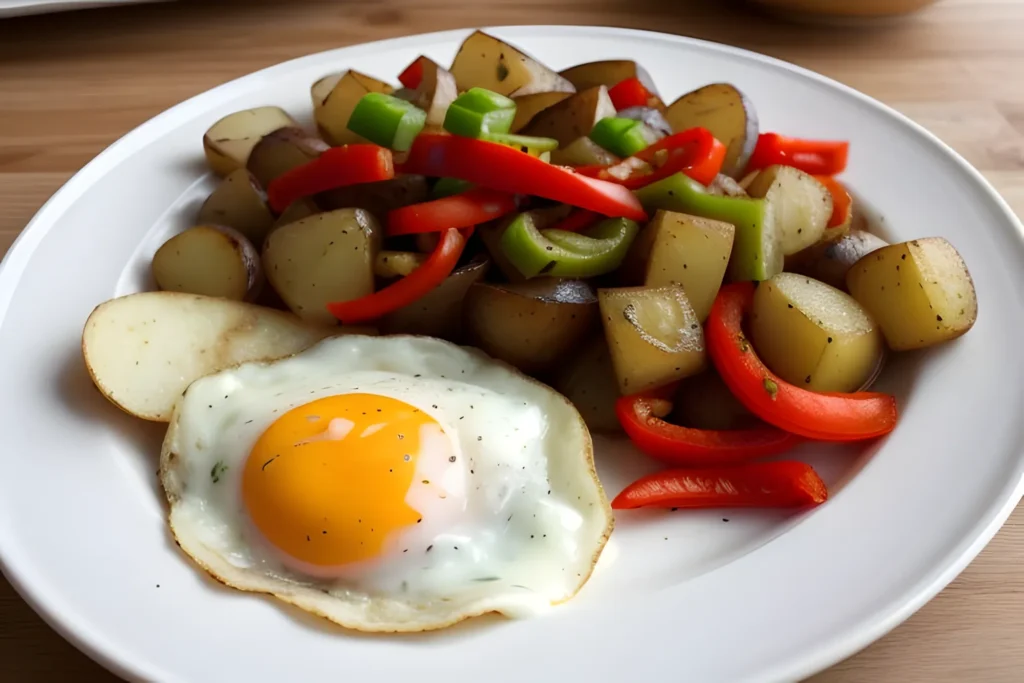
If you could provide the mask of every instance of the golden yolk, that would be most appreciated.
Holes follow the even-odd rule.
[[[440,427],[434,419],[401,400],[370,394],[347,394],[327,397],[294,408],[275,421],[260,437],[246,461],[242,482],[242,496],[252,521],[268,541],[285,554],[300,561],[320,567],[339,566],[379,556],[385,537],[392,531],[418,522],[421,515],[404,501],[416,471],[421,427],[429,425]]]

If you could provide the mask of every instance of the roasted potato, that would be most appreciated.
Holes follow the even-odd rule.
[[[615,109],[604,85],[582,91],[548,108],[536,116],[521,132],[525,135],[553,138],[559,142],[559,146],[566,146],[579,138],[588,136],[594,125],[601,119],[615,116]]]
[[[167,422],[178,399],[190,383],[201,377],[245,362],[274,360],[300,352],[326,337],[345,332],[346,328],[308,325],[292,314],[236,301],[175,292],[146,292],[115,298],[96,307],[86,322],[82,338],[82,352],[91,378],[103,395],[127,413],[146,420]],[[362,333],[373,333],[369,329],[351,328]]]
[[[325,309],[328,303],[359,298],[374,292],[373,262],[380,243],[381,229],[375,218],[363,209],[343,209],[314,215],[277,229],[269,235],[263,249],[263,262],[268,280],[291,310],[308,322],[331,325],[336,319]]]
[[[537,93],[556,92],[573,92],[574,88],[570,82],[513,46],[478,30],[471,34],[463,43],[455,57],[450,69],[455,78],[460,91],[466,91],[473,87],[481,87],[511,97],[520,97]]]
[[[871,313],[878,322],[888,346],[894,350],[907,350],[927,347],[959,337],[971,329],[977,317],[977,301],[973,281],[959,252],[945,238],[931,237],[883,247],[864,256],[852,266],[846,276],[847,286],[853,297]]]
[[[259,294],[263,279],[258,251],[246,237],[234,229],[216,225],[203,225],[190,228],[168,240],[157,251],[152,260],[152,272],[160,289],[237,300],[250,300]]]
[[[793,167],[776,165],[761,170],[745,190],[752,197],[769,199],[774,216],[774,223],[779,234],[784,255],[795,254],[815,244],[822,238],[833,210],[832,196],[825,187],[811,176]]]
[[[622,159],[601,147],[588,137],[582,136],[566,145],[555,150],[551,154],[551,163],[558,165],[571,166],[581,166],[596,165],[607,166],[619,163]]]
[[[596,328],[598,315],[596,295],[585,281],[543,278],[539,280],[515,284],[476,283],[470,287],[464,303],[463,322],[468,341],[490,355],[513,365],[529,374],[544,374],[558,367]]]
[[[324,141],[308,135],[301,129],[294,126],[277,130],[265,136],[253,147],[246,164],[247,168],[263,187],[267,187],[278,176],[317,157],[329,147]]]
[[[308,197],[297,200],[288,205],[285,209],[278,217],[274,224],[273,229],[295,222],[321,212],[324,210],[314,199]]]
[[[408,275],[422,264],[428,256],[419,252],[396,251],[381,251],[376,254],[374,262],[374,276],[384,279],[392,279]]]
[[[429,186],[424,176],[402,174],[394,179],[343,187],[318,194],[315,198],[317,204],[327,210],[346,208],[361,208],[371,213],[380,221],[384,221],[388,212],[408,205],[427,201],[429,197]]]
[[[411,94],[409,101],[427,113],[426,126],[439,127],[443,125],[448,108],[458,95],[458,90],[454,77],[450,72],[426,57],[420,57],[422,76],[420,84]]]
[[[224,176],[239,168],[244,168],[250,153],[254,146],[266,135],[278,129],[298,125],[283,109],[269,106],[236,112],[219,120],[204,134],[203,145],[208,165],[215,173]]]
[[[728,148],[721,172],[734,178],[743,172],[756,144],[759,135],[758,120],[752,104],[738,89],[728,83],[718,83],[708,85],[684,95],[671,104],[665,112],[665,117],[676,132],[695,127],[705,127]]]
[[[884,352],[884,342],[878,326],[866,310],[848,294],[821,282],[798,274],[781,273],[759,285],[755,293],[749,321],[752,346],[765,364],[783,380],[810,390],[825,392],[854,392],[876,372]]]
[[[735,227],[730,223],[669,211],[659,210],[634,242],[624,267],[629,278],[648,287],[658,287],[675,284],[681,285],[699,322],[703,323],[722,283],[727,268],[735,234]]]
[[[787,260],[787,269],[810,276],[834,287],[845,290],[847,273],[854,264],[866,255],[889,244],[872,233],[854,230],[832,242],[822,241],[797,255],[799,259],[791,264]],[[826,231],[826,238],[831,230]]]
[[[419,300],[384,317],[380,322],[380,327],[383,332],[389,334],[415,334],[436,337],[455,342],[461,342],[463,338],[463,314],[464,302],[468,290],[485,276],[489,267],[489,262],[483,254],[457,269],[436,288]]]
[[[647,105],[664,111],[665,106],[658,93],[655,83],[646,70],[634,61],[630,60],[608,60],[581,64],[562,71],[561,75],[569,81],[579,91],[598,86],[613,87],[625,79],[637,77],[652,96],[652,101]]]
[[[572,402],[580,413],[590,430],[596,432],[621,432],[621,426],[615,411],[615,404],[620,395],[607,343],[602,335],[592,340],[578,353],[572,354],[565,362],[553,380],[552,386]]]
[[[263,240],[274,224],[274,218],[266,202],[266,195],[255,177],[248,170],[240,168],[227,175],[203,204],[196,219],[198,224],[222,225],[235,229],[247,238],[255,245],[262,245]]]
[[[632,394],[662,386],[701,372],[707,366],[702,327],[682,288],[678,284],[654,288],[643,287],[599,289],[598,294],[601,316],[621,394]]]
[[[728,388],[714,369],[709,369],[699,374],[681,381],[672,399],[673,409],[669,419],[673,422],[690,428],[712,430],[729,430],[750,428],[764,424],[747,410]]]
[[[311,89],[315,120],[321,135],[331,144],[337,146],[358,142],[366,142],[362,137],[348,130],[348,122],[354,109],[363,96],[372,92],[391,94],[394,90],[391,85],[356,71],[350,70],[327,76],[314,83]]]
[[[544,92],[521,96],[513,98],[516,105],[516,114],[510,129],[513,134],[520,132],[534,118],[541,112],[572,96],[572,92],[555,91],[553,92]]]

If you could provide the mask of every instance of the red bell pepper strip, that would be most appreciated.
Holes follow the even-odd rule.
[[[423,74],[423,56],[418,57],[410,64],[406,68],[397,78],[404,87],[415,90],[420,86]]]
[[[791,166],[812,175],[835,175],[840,173],[846,168],[849,148],[849,143],[845,141],[823,141],[807,140],[783,136],[775,133],[762,133],[759,137],[754,150],[747,164],[744,174],[778,164]]]
[[[833,211],[826,228],[831,228],[839,226],[847,221],[852,207],[852,199],[849,193],[841,183],[830,176],[819,175],[814,177],[828,189],[832,197],[833,203]]]
[[[618,185],[583,176],[568,168],[553,165],[506,145],[458,136],[434,133],[423,133],[417,137],[405,160],[400,166],[402,172],[437,177],[455,177],[492,189],[512,194],[533,195],[562,202],[612,217],[622,217],[643,222],[647,217],[637,198],[627,189]]]
[[[828,499],[828,489],[810,465],[795,461],[780,461],[765,463],[751,463],[731,467],[672,470],[659,472],[642,478],[626,487],[611,503],[612,508],[618,510],[644,507],[697,509],[702,508],[790,508],[819,505]]]
[[[448,228],[466,228],[486,222],[515,211],[517,207],[515,197],[509,194],[488,189],[478,188],[452,196],[399,208],[388,212],[387,235],[392,236],[438,232]]]
[[[666,137],[618,164],[609,167],[593,166],[580,167],[576,170],[582,174],[620,184],[630,189],[637,189],[680,172],[705,185],[710,184],[721,169],[727,149],[706,129],[697,127]]]
[[[877,392],[838,393],[814,392],[789,384],[770,371],[759,358],[744,334],[742,327],[743,319],[753,301],[754,285],[750,281],[723,285],[714,302],[705,327],[708,352],[723,381],[740,402],[760,419],[781,429],[811,439],[842,442],[868,439],[890,433],[897,423],[897,409],[895,397]]]
[[[447,229],[442,234],[436,247],[425,262],[408,275],[376,292],[354,300],[327,303],[327,310],[343,324],[356,324],[372,321],[418,300],[441,284],[455,268],[465,246],[468,236],[464,236],[458,229]]]
[[[560,230],[567,232],[578,232],[588,227],[597,221],[601,216],[594,212],[581,209],[576,209],[562,220],[552,225],[550,229]]]
[[[770,426],[733,430],[706,430],[689,428],[669,423],[660,419],[671,410],[671,402],[642,395],[620,397],[616,402],[615,410],[622,427],[633,443],[640,451],[656,459],[678,466],[707,466],[736,464],[784,452],[804,441],[800,437]]]
[[[275,213],[280,213],[293,202],[301,198],[340,187],[393,179],[395,173],[391,150],[372,144],[352,144],[326,150],[318,157],[281,175],[270,183],[267,189],[268,200],[271,208]]]
[[[608,90],[608,94],[617,111],[620,111],[631,107],[648,106],[652,95],[637,77],[631,77],[620,82]]]

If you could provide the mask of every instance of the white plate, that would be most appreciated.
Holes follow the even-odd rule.
[[[0,18],[68,11],[120,5],[137,4],[149,2],[169,1],[167,0],[0,0]]]
[[[46,204],[7,256],[0,274],[0,371],[7,397],[0,415],[0,550],[7,575],[33,606],[74,643],[125,677],[165,681],[293,680],[417,680],[424,674],[457,682],[670,679],[696,681],[789,680],[811,674],[852,653],[898,624],[948,583],[983,548],[1020,498],[1022,475],[1022,305],[1024,254],[1020,223],[982,177],[936,138],[891,110],[826,78],[752,53],[678,37],[605,28],[519,27],[494,30],[557,68],[601,58],[633,58],[645,64],[668,99],[711,81],[732,81],[754,100],[764,129],[817,138],[846,138],[852,142],[848,180],[882,212],[891,239],[944,235],[959,248],[974,274],[981,316],[968,336],[932,352],[905,355],[890,367],[885,381],[899,397],[903,421],[889,438],[861,449],[808,447],[804,454],[833,486],[833,499],[801,517],[764,512],[623,513],[596,576],[574,601],[537,620],[481,619],[432,635],[393,637],[352,635],[264,598],[224,589],[188,563],[169,540],[155,475],[161,426],[139,423],[111,408],[90,386],[79,355],[79,336],[88,312],[102,300],[147,286],[148,257],[171,232],[185,227],[213,181],[204,171],[199,139],[212,122],[235,109],[273,103],[309,117],[308,86],[329,71],[350,67],[390,79],[420,52],[446,64],[466,31],[403,38],[306,57],[236,80],[179,105],[133,131],[89,164]],[[602,478],[613,495],[629,477],[654,468],[649,460],[601,442],[598,454]]]

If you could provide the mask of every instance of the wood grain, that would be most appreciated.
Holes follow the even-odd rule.
[[[223,82],[277,62],[342,45],[419,32],[486,25],[536,23],[610,25],[659,30],[733,44],[778,57],[824,73],[889,103],[934,131],[980,169],[1020,214],[1024,214],[1024,86],[1019,76],[1024,65],[1024,3],[1013,0],[946,0],[911,17],[852,28],[802,26],[749,15],[741,4],[693,0],[512,0],[502,3],[475,3],[464,0],[291,1],[253,0],[210,2],[198,0],[0,21],[0,250],[4,251],[43,202],[81,166],[127,131],[173,104]],[[891,634],[859,654],[812,679],[816,683],[1020,681],[1024,665],[1024,543],[1024,512],[1018,511],[979,558],[944,592]],[[0,681],[112,681],[116,680],[58,637],[0,579]]]

